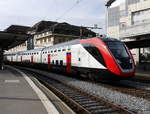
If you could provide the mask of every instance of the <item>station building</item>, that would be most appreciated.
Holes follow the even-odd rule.
[[[111,37],[118,38],[123,41],[136,41],[148,39],[150,38],[150,0],[106,0],[107,12],[107,36]],[[144,56],[148,58],[147,60],[150,60],[150,52],[150,48],[137,48],[131,50],[136,62],[137,63],[141,62],[142,56]]]
[[[81,37],[81,27],[79,26],[71,25],[67,23],[61,23],[50,21],[40,21],[33,26],[28,29],[27,34],[31,35],[30,36],[30,38],[28,38],[28,40],[20,45],[9,50],[8,51],[8,52],[12,52],[23,51],[32,49],[45,47],[54,45],[60,43],[72,40],[77,39]],[[82,27],[82,38],[87,37],[92,37],[96,36],[96,33],[84,27]]]

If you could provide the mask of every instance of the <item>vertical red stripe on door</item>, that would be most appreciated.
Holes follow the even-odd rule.
[[[71,53],[70,52],[66,54],[66,72],[71,72]]]
[[[22,62],[22,55],[21,57],[21,64]]]
[[[31,56],[31,64],[33,64],[33,56]]]
[[[52,68],[51,67],[51,57],[52,56],[48,55],[48,69]]]

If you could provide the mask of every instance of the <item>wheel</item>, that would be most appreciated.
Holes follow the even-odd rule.
[[[93,77],[92,73],[88,73],[88,78],[92,81],[96,81],[94,75]]]

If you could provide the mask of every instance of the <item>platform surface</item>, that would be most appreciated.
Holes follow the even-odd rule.
[[[9,68],[6,68],[6,69],[2,71],[0,69],[0,113],[3,114],[46,114],[48,113],[46,109],[42,103],[40,98],[38,96],[33,90],[32,88],[21,74]]]
[[[145,76],[150,77],[150,70],[147,70],[140,69],[136,70],[136,71],[135,75],[140,76]]]

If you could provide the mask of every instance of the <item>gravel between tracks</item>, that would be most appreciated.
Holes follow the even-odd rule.
[[[81,89],[84,90],[89,93],[97,96],[116,104],[117,105],[121,105],[121,106],[126,108],[129,109],[129,110],[139,114],[150,114],[150,101],[146,100],[142,98],[138,98],[133,96],[118,92],[98,85],[90,83],[90,82],[81,81],[81,80],[74,79],[60,75],[51,73],[49,73],[42,71],[38,71],[55,79],[65,82]]]
[[[150,90],[150,84],[146,83],[139,82],[127,80],[124,80],[120,81],[120,83],[134,87],[138,88],[142,88],[148,90]]]

